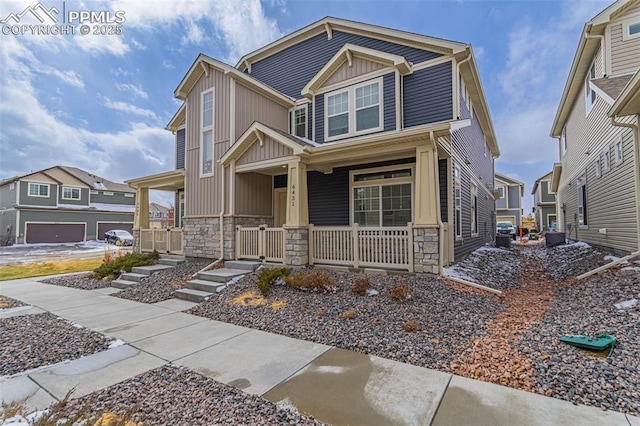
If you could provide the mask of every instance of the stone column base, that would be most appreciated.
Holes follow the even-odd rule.
[[[439,260],[440,256],[439,249],[439,229],[436,227],[413,227],[414,265],[414,273],[426,273],[439,274]]]
[[[285,228],[285,238],[284,236],[285,244],[285,255],[284,262],[286,265],[297,266],[303,266],[309,264],[309,232],[307,228]]]

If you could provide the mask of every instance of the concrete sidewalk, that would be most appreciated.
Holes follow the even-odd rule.
[[[213,379],[276,402],[285,400],[321,421],[333,424],[389,425],[393,424],[432,425],[562,425],[566,424],[640,426],[639,418],[555,399],[380,358],[202,318],[181,312],[194,304],[176,299],[149,305],[109,296],[102,290],[86,291],[40,283],[34,279],[0,282],[0,294],[34,305],[31,309],[0,310],[0,319],[10,316],[35,314],[47,311],[85,327],[124,341],[124,345],[75,360],[41,368],[14,376],[0,378],[0,396],[4,402],[26,399],[28,408],[44,408],[75,386],[74,397],[82,396],[168,363],[187,367]]]

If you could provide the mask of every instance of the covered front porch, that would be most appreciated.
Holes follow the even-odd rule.
[[[173,171],[137,178],[124,182],[136,190],[136,200],[133,231],[134,237],[134,251],[141,252],[150,252],[155,251],[172,254],[184,254],[184,243],[182,227],[182,218],[184,214],[184,202],[185,170],[175,170]],[[149,223],[149,190],[167,191],[174,194],[175,206],[174,223],[164,229],[152,228]]]

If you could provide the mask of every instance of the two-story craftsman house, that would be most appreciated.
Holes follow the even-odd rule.
[[[176,191],[176,221],[180,220],[184,252],[188,256],[260,259],[293,265],[327,264],[439,273],[441,267],[494,239],[495,209],[493,194],[494,159],[500,153],[471,47],[466,44],[331,17],[327,17],[247,55],[234,67],[200,54],[174,92],[184,103],[167,127],[176,133],[177,170],[128,181],[139,193],[137,224],[140,250],[148,249],[144,208],[149,188]]]
[[[585,24],[550,134],[559,140],[560,161],[554,165],[551,190],[558,195],[558,224],[571,240],[579,240],[624,254],[640,250],[640,143],[638,133],[638,115],[640,108],[640,0],[618,0]]]

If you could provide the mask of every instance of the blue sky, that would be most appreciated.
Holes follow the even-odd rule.
[[[242,55],[328,15],[471,44],[475,53],[502,154],[496,161],[496,171],[525,182],[524,212],[532,211],[531,187],[535,179],[549,172],[557,156],[557,142],[548,135],[584,23],[605,8],[613,0],[525,1],[329,1],[257,0],[133,1],[41,1],[43,7],[69,11],[124,12],[121,35],[60,35],[0,34],[0,178],[21,175],[58,164],[76,166],[115,181],[119,181],[174,169],[174,136],[163,129],[180,105],[172,93],[198,54],[203,53],[233,65]],[[37,5],[37,0],[27,1],[0,1],[0,19]],[[162,193],[153,195],[156,200],[168,204],[172,197]]]

